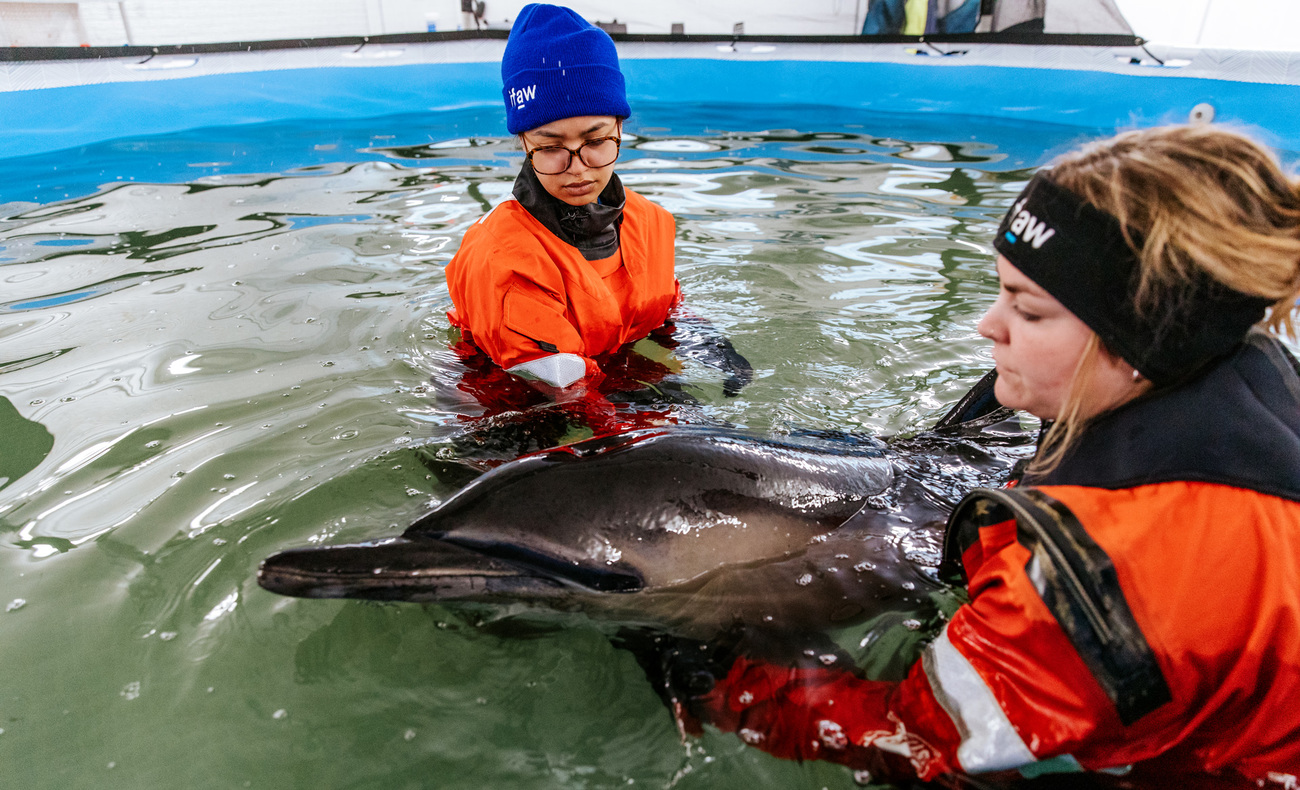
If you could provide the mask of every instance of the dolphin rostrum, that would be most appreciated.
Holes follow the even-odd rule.
[[[272,592],[303,597],[531,605],[546,610],[581,610],[600,619],[654,626],[703,637],[740,623],[817,630],[896,609],[916,609],[939,584],[936,575],[942,518],[959,492],[944,491],[944,479],[965,474],[963,489],[1005,474],[1013,460],[954,432],[925,435],[893,444],[874,439],[816,436],[765,438],[726,428],[674,426],[595,438],[521,457],[481,475],[395,538],[360,544],[289,549],[266,558],[259,571],[258,584]]]

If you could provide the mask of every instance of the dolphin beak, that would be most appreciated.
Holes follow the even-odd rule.
[[[266,590],[284,595],[308,598],[353,598],[423,602],[446,600],[489,600],[501,594],[540,596],[556,595],[566,589],[564,585],[516,565],[438,540],[397,538],[369,543],[291,549],[271,555],[259,567],[257,583]]]

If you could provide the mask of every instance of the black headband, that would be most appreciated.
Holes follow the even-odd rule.
[[[1269,300],[1242,294],[1203,277],[1169,304],[1159,304],[1145,316],[1136,311],[1138,260],[1125,240],[1118,220],[1052,182],[1042,171],[1033,178],[1002,221],[993,245],[1020,271],[1041,286],[1094,331],[1110,351],[1124,359],[1158,387],[1174,383],[1237,346],[1253,325],[1262,319]]]

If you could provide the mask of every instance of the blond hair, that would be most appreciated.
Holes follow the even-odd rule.
[[[1285,174],[1270,151],[1243,134],[1213,125],[1161,127],[1129,132],[1091,144],[1055,160],[1048,174],[1052,181],[1119,220],[1126,240],[1139,260],[1135,307],[1139,315],[1159,317],[1167,311],[1180,310],[1207,281],[1272,303],[1261,326],[1270,332],[1297,337],[1295,315],[1300,288],[1300,181]],[[1094,337],[1081,357],[1061,411],[1029,471],[1042,474],[1056,466],[1088,422],[1088,390],[1092,369],[1104,346]]]

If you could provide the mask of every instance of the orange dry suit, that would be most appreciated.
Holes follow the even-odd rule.
[[[593,384],[602,376],[596,358],[661,327],[681,295],[674,273],[674,220],[667,211],[627,189],[614,174],[597,203],[575,208],[549,195],[526,164],[514,186],[514,199],[498,205],[466,231],[460,249],[445,270],[454,307],[447,316],[466,338],[508,372],[561,390],[582,382]]]
[[[1135,787],[1294,787],[1300,764],[1300,367],[1275,339],[1254,333],[1241,346],[1190,382],[1151,394],[1095,419],[1057,469],[1009,489],[972,491],[953,512],[946,537],[945,566],[966,579],[971,602],[960,607],[900,684],[867,680],[850,671],[820,667],[797,668],[741,657],[696,707],[705,719],[780,757],[826,759],[879,773],[931,778],[950,772],[1121,770]]]

